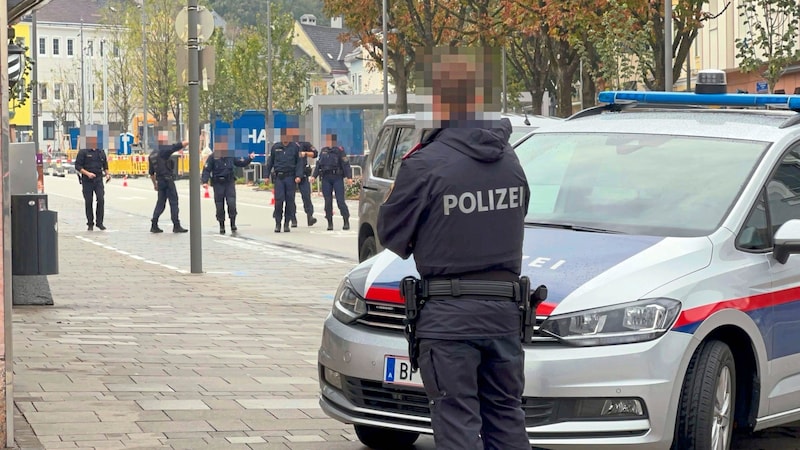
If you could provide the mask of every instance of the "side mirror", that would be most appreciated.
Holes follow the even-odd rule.
[[[774,239],[774,243],[773,254],[776,260],[781,264],[785,264],[791,254],[796,254],[800,253],[800,220],[796,219],[792,219],[781,225],[775,234]]]

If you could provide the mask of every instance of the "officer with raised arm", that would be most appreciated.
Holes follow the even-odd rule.
[[[421,280],[405,279],[403,293],[407,303],[412,296],[415,315],[415,333],[410,333],[412,367],[418,363],[430,407],[436,450],[530,450],[522,404],[524,381],[524,355],[520,338],[521,325],[520,304],[527,296],[524,279],[520,279],[524,220],[530,195],[526,176],[508,141],[512,129],[509,121],[487,111],[499,111],[499,92],[490,81],[499,79],[499,52],[476,48],[464,49],[444,47],[418,51],[426,59],[417,62],[417,86],[432,90],[432,108],[417,127],[435,130],[404,156],[392,190],[379,212],[378,235],[383,245],[404,259],[413,255]],[[477,99],[490,103],[484,107]]]
[[[314,146],[309,142],[299,141],[300,151],[299,155],[303,162],[304,170],[298,188],[300,192],[303,205],[307,218],[307,225],[312,227],[318,220],[313,217],[314,211],[313,203],[311,197],[311,186],[309,178],[313,172],[308,162],[308,158],[317,158],[318,152]],[[291,223],[292,227],[297,227],[296,211]]]
[[[175,162],[170,156],[188,146],[188,141],[179,142],[169,145],[166,133],[160,133],[158,139],[158,148],[151,153],[148,158],[149,167],[148,171],[155,189],[158,193],[158,197],[151,222],[150,233],[160,233],[164,231],[158,227],[158,222],[161,215],[165,210],[167,201],[169,202],[170,212],[174,233],[184,233],[189,230],[182,227],[179,220],[178,195],[175,183]]]
[[[298,135],[298,130],[294,128],[282,128],[281,133],[281,141],[273,145],[267,158],[266,173],[270,174],[275,190],[275,209],[273,214],[276,224],[275,229],[276,233],[281,231],[281,223],[284,218],[283,232],[290,232],[290,221],[294,217],[296,208],[295,197],[296,186],[300,183],[304,168],[303,160],[299,155],[300,149],[295,140]]]

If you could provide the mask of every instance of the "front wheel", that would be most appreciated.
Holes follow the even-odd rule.
[[[734,358],[728,345],[720,341],[713,340],[702,344],[691,358],[683,384],[677,419],[673,449],[688,450],[728,450],[731,443],[734,419],[734,411],[736,391],[736,371]]]
[[[355,432],[361,443],[370,448],[376,450],[394,450],[409,449],[418,439],[420,433],[411,432],[361,425],[354,425]]]
[[[377,248],[376,241],[374,236],[368,236],[364,241],[361,246],[359,250],[359,262],[362,262],[374,256],[377,252]]]

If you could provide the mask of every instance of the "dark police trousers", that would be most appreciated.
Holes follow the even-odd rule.
[[[157,178],[158,199],[154,211],[152,221],[156,223],[165,209],[167,200],[169,201],[171,219],[174,225],[179,225],[178,204],[178,193],[174,181],[170,178]]]
[[[228,216],[233,224],[237,214],[236,199],[235,178],[231,177],[227,180],[221,182],[218,178],[214,178],[212,185],[214,192],[214,199],[216,207],[216,217],[218,222],[224,222],[225,218],[225,204],[227,201],[228,212]]]
[[[324,205],[325,217],[328,219],[332,218],[333,214],[333,194],[335,194],[339,210],[343,218],[349,218],[349,210],[345,201],[345,194],[344,179],[342,175],[323,175],[321,187],[324,198]]]
[[[284,202],[285,204],[285,216],[287,222],[295,216],[296,205],[295,202],[295,194],[296,186],[294,173],[288,173],[276,172],[274,177],[275,197],[275,205],[274,216],[276,222],[280,222],[284,216]]]
[[[95,223],[102,226],[104,218],[104,179],[98,174],[93,180],[82,175],[82,190],[85,203],[85,209],[88,226],[93,226]],[[93,212],[93,196],[96,197],[96,216]]]
[[[297,184],[297,188],[300,192],[302,200],[305,213],[310,216],[313,215],[314,211],[313,204],[311,198],[311,188],[310,183],[307,176],[301,177],[301,182]]]
[[[499,337],[477,339],[445,340],[420,338],[419,366],[430,407],[436,450],[527,450],[531,448],[525,430],[525,417],[520,405],[524,386],[524,355],[519,336],[515,334]]]

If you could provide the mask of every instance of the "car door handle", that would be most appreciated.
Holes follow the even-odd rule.
[[[363,188],[366,190],[377,191],[380,190],[376,187],[364,185]]]

